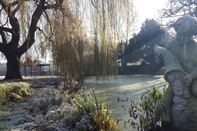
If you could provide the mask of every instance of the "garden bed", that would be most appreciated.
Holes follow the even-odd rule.
[[[79,89],[76,83],[70,82],[65,82],[58,79],[45,79],[23,80],[23,84],[29,84],[28,95],[24,97],[16,98],[7,100],[7,96],[9,96],[14,93],[7,92],[6,97],[6,101],[1,101],[0,112],[0,130],[5,131],[10,130],[14,131],[18,130],[23,131],[69,131],[88,130],[98,130],[102,125],[98,122],[96,122],[100,116],[105,116],[102,112],[94,107],[94,103],[89,102],[86,106],[84,103],[81,99],[81,103],[83,107],[79,113],[79,108],[77,108],[77,103],[80,100],[73,95],[75,94],[78,96],[84,93],[78,94],[76,93]],[[85,113],[89,106],[96,109],[94,113]],[[6,86],[15,85],[16,81],[18,84],[18,79],[12,83],[6,81]],[[3,85],[5,81],[0,83]],[[21,94],[16,92],[15,94]],[[73,100],[77,99],[77,102]]]
[[[94,131],[99,130],[98,126],[102,126],[98,124],[100,123],[95,124],[89,114],[82,117],[78,112],[76,106],[74,107],[72,100],[69,98],[72,98],[72,92],[75,92],[80,89],[75,90],[71,90],[71,85],[65,87],[65,82],[61,83],[61,79],[51,78],[45,79],[26,79],[22,80],[24,83],[28,83],[30,86],[29,90],[29,95],[20,99],[7,102],[0,106],[0,130],[5,131],[10,130],[17,131],[15,130],[34,131],[70,131],[74,130],[77,131],[82,128]],[[155,131],[177,131],[171,126],[167,124],[162,127],[157,128]],[[19,79],[14,81],[10,81],[8,82],[19,82]],[[101,114],[98,110],[99,116],[102,116],[102,112]],[[132,129],[125,129],[125,131],[130,130]],[[6,81],[1,81],[2,84]],[[98,114],[95,114],[97,119]],[[118,127],[117,130],[121,130]]]

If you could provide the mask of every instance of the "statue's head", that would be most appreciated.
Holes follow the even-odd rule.
[[[189,15],[185,15],[181,17],[173,24],[173,26],[174,28],[177,33],[176,38],[179,43],[180,41],[180,44],[183,44],[187,42],[191,39],[193,35],[197,35],[197,22],[195,18]]]

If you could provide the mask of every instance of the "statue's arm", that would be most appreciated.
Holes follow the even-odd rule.
[[[197,67],[193,67],[195,68],[191,71],[193,72],[191,72],[183,78],[183,84],[184,82],[186,86],[189,86],[191,84],[192,80],[196,79],[197,77]]]
[[[186,76],[183,80],[183,82],[187,85],[189,85],[192,81],[193,80],[197,78],[197,45],[194,50],[196,50],[194,52],[194,56],[195,56],[193,60],[193,62],[194,66],[192,71],[187,75]]]
[[[171,51],[172,48],[174,43],[174,40],[169,41],[166,45],[166,48]]]
[[[192,80],[196,78],[197,78],[197,66],[195,67],[194,68],[190,74],[190,75],[192,78]]]
[[[196,45],[193,56],[193,61],[194,67],[192,71],[191,70],[190,74],[192,78],[192,80],[197,78],[197,45]]]

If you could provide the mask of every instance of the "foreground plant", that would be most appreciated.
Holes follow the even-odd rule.
[[[120,98],[118,98],[118,102],[121,102],[121,105],[124,109],[129,111],[129,114],[131,118],[127,121],[122,119],[118,120],[124,122],[124,126],[127,127],[128,124],[129,126],[129,128],[133,128],[138,130],[139,131],[156,131],[160,126],[161,128],[162,120],[162,115],[165,111],[165,106],[162,100],[163,96],[163,94],[157,90],[154,86],[151,86],[151,90],[149,90],[146,92],[142,94],[140,102],[136,102],[128,99],[124,100]]]
[[[142,127],[142,128],[146,130],[154,130],[161,126],[162,119],[162,115],[165,111],[165,106],[162,100],[163,96],[163,94],[157,90],[154,86],[151,86],[151,90],[149,90],[146,92],[142,94],[141,99],[141,107],[143,111],[144,115],[143,114],[141,119]]]
[[[58,106],[58,108],[61,104],[63,100],[64,99],[60,96],[59,98],[51,97],[50,97],[40,100],[40,104],[42,105],[42,109],[49,108],[49,106]]]
[[[113,131],[117,129],[117,123],[115,119],[113,117],[108,107],[107,107],[103,104],[99,104],[95,93],[93,88],[92,90],[92,94],[89,93],[89,91],[83,89],[79,91],[78,96],[75,101],[76,107],[77,105],[78,113],[79,111],[81,115],[82,114],[89,115],[91,118],[93,122],[98,130],[111,130]]]
[[[21,98],[24,97],[31,95],[29,93],[29,89],[30,85],[28,83],[22,82],[11,82],[9,83],[8,82],[0,84],[0,101],[1,105],[4,104],[2,105],[6,104],[6,101],[15,101],[19,99],[23,99]]]

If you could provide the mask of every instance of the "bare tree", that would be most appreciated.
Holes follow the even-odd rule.
[[[195,0],[168,0],[167,4],[166,2],[166,7],[161,10],[160,10],[159,14],[160,12],[160,20],[162,23],[162,24],[167,26],[167,27],[171,26],[171,25],[174,21],[176,19],[181,16],[185,15],[186,14],[190,14],[192,16],[197,18],[197,1]]]
[[[0,47],[0,51],[4,54],[6,59],[7,59],[7,72],[5,78],[6,79],[21,79],[22,77],[19,70],[20,63],[20,59],[21,57],[36,41],[35,35],[37,31],[44,32],[44,26],[48,21],[50,16],[51,18],[49,11],[52,10],[56,11],[59,10],[63,10],[62,6],[63,2],[63,0],[51,0],[53,1],[43,0],[36,1],[34,0],[14,0],[10,1],[2,0],[0,2],[0,34],[1,38]]]

